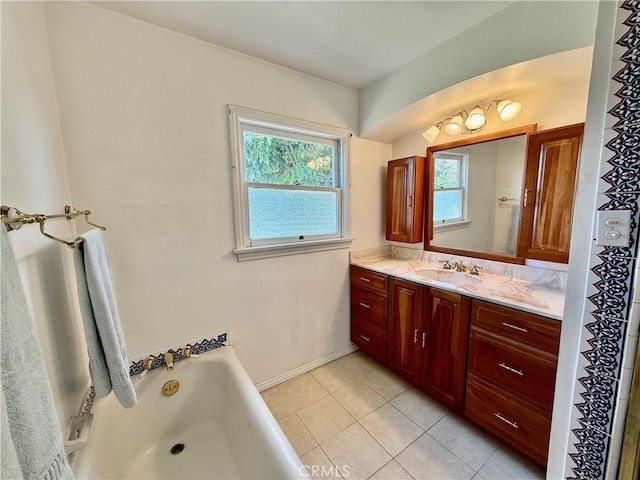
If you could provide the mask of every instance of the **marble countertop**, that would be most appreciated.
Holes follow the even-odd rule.
[[[483,263],[481,274],[475,275],[443,269],[441,261],[435,256],[427,252],[420,254],[399,252],[395,249],[379,250],[351,255],[351,264],[406,280],[492,302],[558,320],[562,320],[566,287],[566,273],[536,269],[520,266],[506,266],[497,262],[481,262],[463,257],[458,257],[466,266]]]

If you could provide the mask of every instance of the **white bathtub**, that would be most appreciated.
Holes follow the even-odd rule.
[[[177,362],[172,372],[167,372],[165,368],[156,368],[139,380],[134,380],[139,402],[134,408],[124,409],[112,395],[95,400],[93,411],[95,415],[87,446],[79,452],[74,464],[76,478],[123,479],[299,479],[305,472],[298,457],[238,360],[233,348],[228,346],[204,354],[198,359],[191,358]],[[170,379],[178,380],[180,387],[175,395],[168,397],[162,394],[162,386]],[[180,443],[185,445],[180,454],[171,454],[171,448]]]

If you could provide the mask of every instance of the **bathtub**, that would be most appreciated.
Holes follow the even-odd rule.
[[[199,358],[186,359],[176,363],[174,370],[168,373],[164,367],[151,370],[144,378],[133,380],[139,400],[134,408],[124,409],[112,395],[96,400],[93,408],[94,418],[86,447],[78,452],[73,468],[77,478],[116,479],[291,479],[303,477],[305,472],[299,459],[237,358],[233,347],[226,346],[204,354]],[[169,380],[178,380],[179,390],[173,396],[163,396],[162,387]]]

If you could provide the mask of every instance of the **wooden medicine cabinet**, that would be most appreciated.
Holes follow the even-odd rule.
[[[424,249],[439,252],[491,260],[523,264],[527,258],[563,263],[568,262],[575,185],[584,123],[538,132],[534,124],[483,136],[427,147],[425,175],[425,192]],[[387,203],[387,213],[394,208]],[[394,197],[388,197],[387,202],[392,201]]]

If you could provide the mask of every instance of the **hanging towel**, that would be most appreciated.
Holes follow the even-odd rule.
[[[123,332],[118,312],[114,288],[106,250],[101,230],[93,229],[81,236],[82,240],[74,250],[74,258],[80,306],[88,349],[90,373],[97,397],[105,396],[113,390],[117,398],[124,407],[129,408],[136,404],[137,397],[129,375],[129,364]]]
[[[35,327],[30,315],[14,255],[4,226],[0,225],[1,261],[1,290],[0,339],[1,385],[0,400],[1,420],[0,447],[1,453],[0,478],[11,479],[15,478],[56,480],[61,479],[73,479],[74,475],[68,463],[64,449],[59,420],[56,413],[49,381]]]

